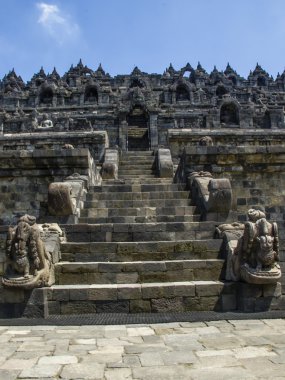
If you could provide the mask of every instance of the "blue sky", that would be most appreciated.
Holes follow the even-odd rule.
[[[224,70],[228,61],[240,75],[247,77],[258,61],[274,78],[278,71],[283,72],[285,65],[285,0],[53,0],[0,0],[1,17],[0,28],[0,79],[14,67],[17,73],[27,80],[43,66],[46,72],[51,72],[55,65],[61,75],[82,58],[83,63],[95,70],[101,61],[104,69],[112,75],[130,73],[136,64],[141,70],[151,73],[162,73],[171,61],[177,70],[188,62],[195,67],[198,61],[210,72],[215,64],[219,70]]]

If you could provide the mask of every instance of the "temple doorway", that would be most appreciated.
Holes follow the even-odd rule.
[[[150,150],[149,131],[149,118],[146,112],[139,106],[135,106],[132,110],[127,117],[126,121],[128,125],[127,130],[127,150],[131,151],[136,150]]]

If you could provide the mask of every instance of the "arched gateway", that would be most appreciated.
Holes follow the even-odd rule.
[[[130,112],[127,116],[126,120],[127,122],[127,150],[149,150],[150,146],[149,137],[149,117],[146,111],[140,106],[135,106]]]

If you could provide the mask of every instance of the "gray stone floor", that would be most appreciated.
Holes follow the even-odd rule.
[[[96,379],[112,380],[131,379],[154,380],[181,379],[205,380],[276,379],[285,379],[285,319],[225,321],[190,323],[192,322],[145,325],[109,326],[72,326],[62,327],[50,326],[16,327],[0,327],[0,380],[55,379],[71,379],[75,380]]]

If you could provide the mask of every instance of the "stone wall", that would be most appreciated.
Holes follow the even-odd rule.
[[[220,129],[211,130],[207,129],[196,130],[188,129],[169,129],[167,132],[167,143],[171,150],[172,156],[177,158],[179,156],[183,153],[184,148],[194,147],[199,145],[199,141],[202,137],[207,136],[211,137],[214,146],[228,146],[229,151],[230,153],[232,147],[243,146],[271,146],[280,145],[285,146],[285,130],[270,130],[270,134],[267,130],[259,130],[249,129],[245,130],[237,129],[233,130],[233,129],[220,128]]]
[[[277,221],[279,229],[281,267],[283,271],[283,292],[285,292],[285,230],[284,226],[285,210],[285,160],[284,147],[279,145],[274,146],[239,146],[235,147],[225,146],[195,146],[185,148],[178,170],[183,166],[183,170],[187,177],[191,172],[208,171],[212,173],[215,178],[228,178],[231,183],[233,195],[233,201],[231,217],[232,221],[245,221],[248,209],[256,207],[260,208],[264,210],[269,221]]]
[[[27,213],[37,217],[38,220],[46,215],[47,205],[48,187],[51,182],[60,182],[68,176],[77,173],[88,176],[93,184],[95,184],[98,171],[95,166],[93,158],[87,149],[69,149],[47,150],[38,149],[31,152],[26,150],[18,151],[5,151],[0,152],[0,186],[1,192],[0,215],[0,224],[3,225],[13,223],[21,216]]]
[[[51,182],[61,181],[68,176],[77,173],[87,176],[92,184],[97,184],[98,170],[88,149],[66,149],[48,150],[38,149],[31,152],[26,150],[16,151],[0,151],[0,185],[1,193],[0,212],[1,216],[0,221],[0,279],[3,274],[5,257],[5,244],[8,225],[15,225],[19,217],[25,214],[29,214],[37,217],[37,221],[47,222],[48,213],[47,208],[48,187]],[[13,302],[18,305],[25,303],[26,293],[23,291],[15,292],[7,290],[4,294],[0,286],[0,298],[5,304],[5,299],[11,303],[11,308]],[[13,309],[12,314],[18,311]]]
[[[72,132],[49,132],[41,131],[43,132],[31,133],[5,134],[0,136],[0,151],[6,151],[25,150],[32,151],[40,149],[51,150],[49,149],[60,150],[67,144],[69,144],[78,149],[84,148],[88,148],[93,158],[97,161],[102,160],[106,149],[109,145],[108,134],[104,131],[100,131],[86,132],[82,131]]]

